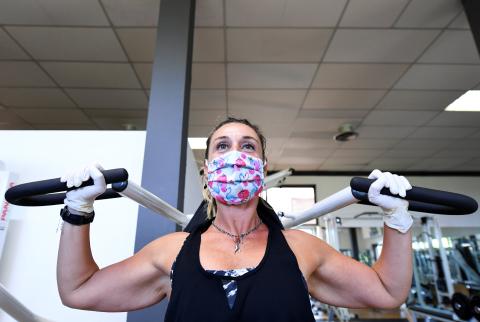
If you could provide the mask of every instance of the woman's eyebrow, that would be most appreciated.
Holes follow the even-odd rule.
[[[242,139],[249,139],[253,140],[258,143],[258,140],[256,138],[249,136],[243,136]]]
[[[229,139],[229,137],[227,136],[221,136],[216,138],[215,137],[214,141],[225,139]]]

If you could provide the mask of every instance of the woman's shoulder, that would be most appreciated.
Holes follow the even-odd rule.
[[[162,268],[168,272],[173,262],[180,251],[186,239],[190,234],[186,232],[173,232],[160,237],[150,243],[147,247],[149,247],[154,257],[154,261],[156,265]]]

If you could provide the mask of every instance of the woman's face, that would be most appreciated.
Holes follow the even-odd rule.
[[[237,151],[245,153],[258,158],[262,159],[263,154],[261,142],[255,131],[247,125],[240,123],[228,123],[221,127],[216,131],[214,133],[211,138],[208,154],[208,161],[209,161],[226,153],[232,151]]]

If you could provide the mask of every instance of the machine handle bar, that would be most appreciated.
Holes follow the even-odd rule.
[[[61,182],[59,178],[50,179],[22,184],[13,187],[7,190],[5,194],[5,199],[12,204],[22,206],[45,206],[63,204],[66,196],[66,192],[74,189],[78,189],[77,187],[71,188],[67,188],[66,182]],[[118,169],[105,170],[101,170],[107,184],[123,182],[128,180],[128,172],[122,168],[116,168]],[[97,200],[102,199],[107,199],[121,197],[114,189],[109,188],[101,195],[96,198]],[[90,179],[82,183],[81,187],[92,185],[94,180]]]
[[[478,205],[477,201],[470,197],[461,194],[438,190],[414,186],[414,187],[406,192],[406,197],[402,199],[409,200],[409,210],[414,211],[427,213],[451,215],[464,215],[473,213],[478,209]],[[368,189],[375,179],[370,179],[358,177],[353,177],[350,182],[353,196],[360,201],[359,204],[364,204],[373,205],[368,200]],[[388,188],[383,188],[380,194],[402,198],[397,195],[392,195]]]

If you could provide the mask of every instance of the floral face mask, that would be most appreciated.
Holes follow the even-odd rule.
[[[216,200],[224,204],[233,205],[239,205],[247,202],[260,194],[263,189],[264,183],[264,171],[263,173],[264,162],[260,159],[238,151],[231,151],[207,163],[208,171],[207,178],[209,191]]]

